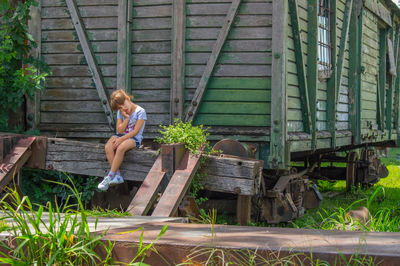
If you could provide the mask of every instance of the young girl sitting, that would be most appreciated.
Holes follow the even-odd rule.
[[[111,96],[111,106],[112,110],[117,111],[117,125],[116,127],[117,135],[112,136],[105,145],[106,156],[111,168],[108,174],[98,186],[100,190],[106,191],[110,185],[122,184],[124,181],[120,173],[119,168],[123,160],[125,152],[141,145],[145,123],[147,119],[145,110],[131,101],[131,97],[123,90],[115,90]]]

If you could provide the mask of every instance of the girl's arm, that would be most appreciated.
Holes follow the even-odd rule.
[[[131,117],[124,112],[123,111],[119,111],[120,113],[124,118],[124,120],[118,118],[117,123],[116,130],[118,134],[123,134],[125,131],[129,123],[130,118]]]
[[[134,130],[128,133],[120,138],[121,140],[125,140],[133,137],[137,135],[143,126],[144,122],[144,120],[142,119],[138,119],[136,122]]]
[[[122,119],[118,119],[117,122],[116,130],[118,134],[123,134],[127,127],[129,122],[129,119],[124,119],[122,122]]]

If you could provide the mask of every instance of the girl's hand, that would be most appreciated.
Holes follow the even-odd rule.
[[[130,117],[127,113],[122,110],[120,110],[121,113],[125,119],[128,119]]]
[[[113,148],[114,150],[118,148],[118,146],[125,140],[120,139],[122,138],[117,138],[113,143]]]

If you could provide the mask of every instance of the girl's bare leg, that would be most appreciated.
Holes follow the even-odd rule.
[[[116,136],[112,136],[108,141],[105,146],[105,150],[107,159],[110,166],[111,167],[113,161],[115,156],[115,153],[113,148],[113,144],[114,142],[117,138]]]
[[[117,149],[113,160],[111,166],[111,170],[112,172],[116,172],[119,168],[123,160],[125,152],[131,149],[135,148],[136,145],[134,140],[130,139],[129,139],[127,140],[126,140],[119,145]]]

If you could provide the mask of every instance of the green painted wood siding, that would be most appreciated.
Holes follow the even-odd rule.
[[[233,126],[232,133],[234,133],[237,127],[245,126],[256,127],[266,127],[270,125],[270,110],[271,66],[272,1],[246,0],[240,4],[239,9],[210,79],[197,115],[194,120],[194,124],[202,124],[212,126]],[[221,0],[217,1],[191,0],[186,2],[186,73],[186,104],[190,103],[217,38],[232,1]],[[267,134],[266,128],[263,134]]]
[[[287,78],[288,82],[288,86],[287,90],[288,94],[288,126],[289,132],[303,132],[304,130],[301,114],[301,108],[300,93],[297,73],[292,28],[291,22],[289,24],[289,39],[287,55],[288,55],[288,74]],[[337,130],[349,130],[349,109],[348,86],[349,59],[348,46],[347,44],[344,56],[343,78],[338,97],[337,116],[336,126]],[[317,98],[317,108],[316,121],[318,131],[323,131],[327,130],[327,81],[318,81]],[[307,40],[307,0],[298,0],[298,12],[301,31],[301,36],[303,47],[303,57],[306,63],[307,56],[306,52],[308,43]],[[336,2],[337,8],[337,18],[338,16],[336,36],[337,49],[339,49],[341,34],[341,28],[343,23],[343,19],[345,7],[345,0],[341,0]]]
[[[363,23],[362,46],[362,65],[365,69],[364,73],[361,77],[361,134],[368,134],[371,130],[376,131],[378,127],[377,120],[377,96],[379,64],[379,37],[378,20],[374,14],[367,9],[363,9]]]

